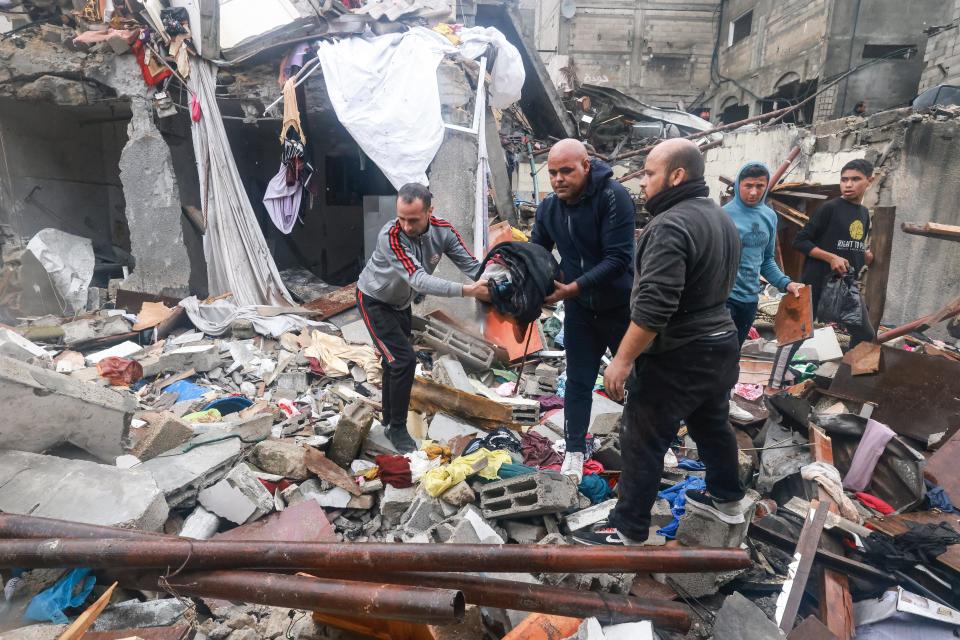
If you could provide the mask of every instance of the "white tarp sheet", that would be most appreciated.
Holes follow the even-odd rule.
[[[94,273],[95,261],[91,239],[67,233],[53,228],[46,228],[36,233],[26,247],[39,261],[50,276],[51,282],[68,307],[64,312],[77,313],[86,309],[88,289]]]
[[[217,336],[223,335],[235,320],[241,319],[250,321],[258,334],[278,338],[284,333],[299,331],[311,326],[318,326],[323,323],[310,321],[300,315],[286,314],[271,316],[264,316],[259,313],[257,306],[239,306],[230,300],[220,299],[204,305],[194,295],[180,301],[178,305],[184,308],[192,324],[206,335]]]
[[[238,305],[292,305],[292,300],[280,277],[274,260],[267,246],[243,185],[231,150],[215,95],[216,70],[211,62],[192,56],[189,89],[197,94],[203,112],[200,121],[192,125],[193,142],[200,183],[202,208],[207,224],[203,242],[208,275],[209,294],[216,295],[231,292]]]
[[[428,184],[426,171],[442,143],[444,132],[436,70],[443,56],[459,50],[447,38],[428,29],[416,27],[406,32],[375,37],[355,37],[319,43],[318,54],[329,96],[339,119],[367,156],[373,160],[397,189],[408,181]],[[491,105],[502,108],[518,100],[525,76],[519,52],[495,29],[471,28],[461,30],[459,35],[463,41],[459,51],[466,57],[475,58],[483,54],[488,43],[497,47],[498,53],[490,89]]]

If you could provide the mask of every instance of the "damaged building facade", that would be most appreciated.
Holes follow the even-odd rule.
[[[205,177],[191,141],[191,93],[178,83],[161,82],[154,88],[145,84],[129,41],[120,36],[94,43],[74,42],[76,31],[51,19],[20,32],[30,16],[15,15],[1,43],[0,125],[3,145],[2,226],[7,257],[42,228],[53,228],[91,240],[96,258],[95,289],[106,289],[109,280],[121,280],[121,288],[172,297],[226,292],[210,289],[204,250],[207,198],[201,186]],[[387,33],[393,23],[376,20],[383,12],[342,18],[343,6],[321,17],[311,2],[276,0],[277,7],[260,7],[263,15],[284,17],[252,28],[232,3],[173,3],[188,10],[195,24],[214,25],[196,39],[197,49],[222,60],[217,77],[217,102],[244,190],[276,267],[291,282],[321,279],[334,286],[354,282],[371,250],[376,230],[392,215],[396,187],[358,145],[337,116],[320,72],[306,79],[296,90],[313,174],[297,223],[287,235],[273,225],[261,201],[281,160],[282,145],[277,141],[283,116],[277,72],[291,41],[305,33],[358,34],[368,23]],[[445,58],[436,73],[446,134],[428,171],[437,209],[461,230],[469,246],[474,245],[477,179],[489,180],[505,220],[513,215],[512,198],[492,107],[487,104],[477,117],[477,60],[471,65]],[[36,3],[35,15],[60,15],[55,3]],[[481,136],[485,138],[489,169],[478,175]],[[162,93],[168,108],[161,114],[156,93]],[[498,6],[487,12],[491,21],[499,17]],[[61,11],[73,10],[73,2],[63,2]]]
[[[808,124],[848,114],[862,100],[871,113],[908,104],[917,93],[927,45],[925,30],[952,20],[952,3],[928,0],[905,3],[888,0],[785,0],[738,0],[685,3],[625,2],[565,3],[555,0],[521,3],[521,15],[558,87],[568,90],[578,84],[594,84],[613,88],[651,105],[709,112],[714,122],[731,123],[797,103],[849,70],[863,65],[864,69],[826,90],[792,119]]]

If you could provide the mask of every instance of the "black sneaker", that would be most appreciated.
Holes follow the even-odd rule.
[[[573,541],[590,546],[606,545],[615,546],[628,546],[641,545],[646,541],[629,538],[620,533],[617,528],[611,525],[607,522],[603,522],[595,525],[590,529],[572,534]]]
[[[401,427],[388,426],[385,430],[385,434],[390,441],[400,454],[416,451],[418,448],[416,443],[409,434],[405,426]]]
[[[694,509],[699,509],[708,513],[723,522],[732,525],[745,523],[742,504],[743,500],[722,502],[716,500],[705,491],[695,490],[687,490],[686,494],[687,506]]]

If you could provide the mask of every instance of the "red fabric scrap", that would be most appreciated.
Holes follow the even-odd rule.
[[[97,363],[97,370],[99,375],[107,379],[112,386],[128,386],[140,380],[144,374],[142,366],[139,362],[129,359],[112,356],[104,358]]]
[[[407,488],[413,486],[410,462],[406,457],[399,455],[377,455],[374,460],[379,468],[379,477],[386,483],[398,489]]]
[[[605,469],[603,465],[595,460],[591,459],[585,461],[583,467],[583,475],[593,475],[602,473]],[[561,468],[561,463],[553,465],[542,467],[542,469],[559,471]]]
[[[143,41],[139,39],[131,46],[134,52],[144,80],[148,86],[154,86],[163,80],[172,75],[172,71],[168,68],[164,68],[155,75],[150,70],[145,61],[145,53]]]
[[[890,505],[878,497],[862,492],[858,492],[854,495],[859,501],[868,507],[877,511],[884,515],[889,515],[894,513],[895,509]]]

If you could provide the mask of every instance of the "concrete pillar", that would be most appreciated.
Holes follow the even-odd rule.
[[[431,191],[434,195],[433,204],[437,215],[446,219],[458,230],[467,246],[472,253],[474,241],[474,204],[476,185],[476,172],[478,149],[478,138],[473,134],[451,130],[447,130],[442,144],[428,171]],[[440,298],[429,296],[421,304],[416,306],[415,312],[422,315],[438,308],[462,321],[473,324],[479,322],[478,307],[474,299],[466,298]],[[436,276],[450,280],[465,283],[470,282],[449,259],[443,258],[435,272]]]
[[[508,221],[511,225],[516,227],[519,223],[510,183],[510,177],[507,171],[506,156],[500,138],[497,121],[493,116],[492,110],[488,107],[485,122],[485,132],[491,184],[494,190],[496,207],[501,219]]]
[[[123,186],[126,215],[131,238],[131,249],[136,261],[135,269],[123,283],[124,288],[148,293],[175,296],[183,296],[189,294],[190,262],[183,237],[181,205],[177,181],[169,148],[153,121],[152,104],[141,94],[131,100],[132,117],[128,127],[128,141],[122,152],[120,160],[120,178]]]

